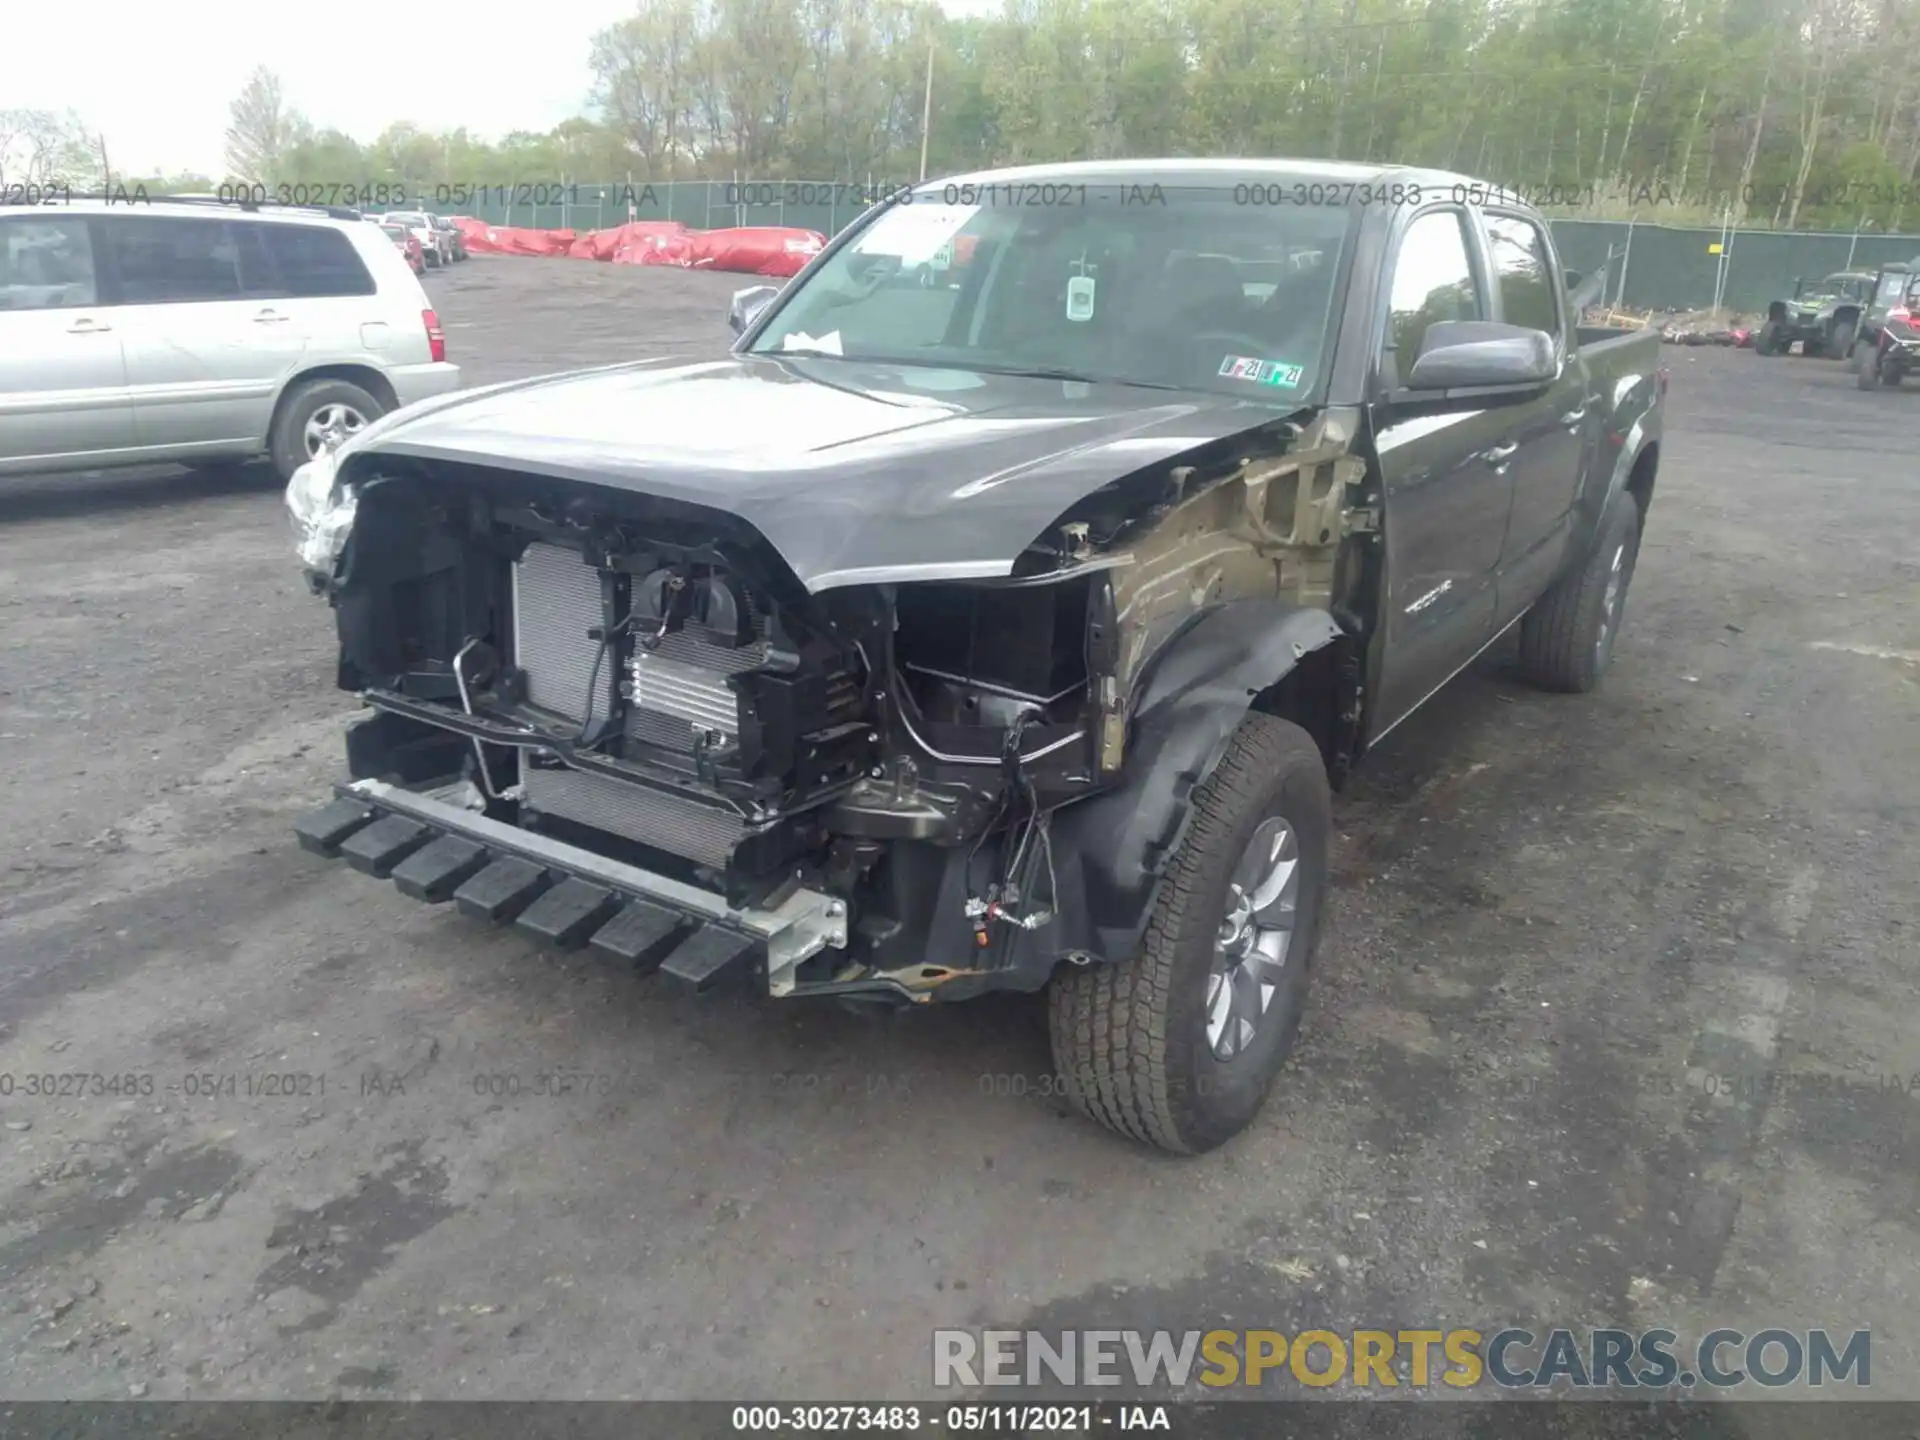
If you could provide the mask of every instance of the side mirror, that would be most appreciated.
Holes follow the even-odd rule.
[[[780,292],[780,287],[761,285],[744,288],[735,292],[731,299],[728,316],[728,324],[734,334],[739,335],[752,325],[765,308]]]
[[[1552,381],[1558,370],[1557,348],[1553,337],[1545,332],[1502,323],[1478,321],[1437,322],[1428,328],[1420,354],[1407,376],[1406,385],[1413,390],[1441,390],[1536,385]]]

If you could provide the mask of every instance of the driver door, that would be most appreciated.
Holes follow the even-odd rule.
[[[1467,210],[1449,205],[1416,214],[1402,233],[1390,270],[1388,309],[1378,367],[1375,441],[1385,494],[1386,575],[1382,623],[1384,638],[1369,738],[1378,738],[1473,658],[1493,634],[1495,585],[1514,487],[1512,467],[1520,447],[1513,407],[1473,407],[1407,399],[1399,380],[1417,359],[1428,328],[1438,321],[1491,319],[1485,263]]]

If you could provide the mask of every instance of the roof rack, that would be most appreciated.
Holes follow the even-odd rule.
[[[364,218],[360,210],[349,207],[312,203],[304,204],[240,197],[225,198],[202,193],[189,195],[153,194],[145,198],[154,203],[204,204],[256,213],[264,209],[313,211],[323,213],[331,218],[343,220],[356,220]]]

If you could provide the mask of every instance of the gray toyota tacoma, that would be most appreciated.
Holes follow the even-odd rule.
[[[287,490],[303,565],[338,624],[338,681],[370,709],[346,734],[346,779],[295,828],[304,847],[431,901],[696,988],[747,983],[774,997],[908,1005],[1045,989],[1060,1077],[1082,1110],[1119,1132],[1180,1153],[1215,1147],[1252,1120],[1296,1040],[1327,894],[1331,791],[1365,750],[1512,627],[1525,673],[1553,691],[1588,691],[1608,667],[1655,482],[1665,386],[1655,334],[1580,327],[1546,224],[1462,176],[1282,160],[1064,164],[925,182],[874,208],[786,286],[736,295],[731,357],[698,363],[635,363],[469,391],[393,414],[298,473]]]

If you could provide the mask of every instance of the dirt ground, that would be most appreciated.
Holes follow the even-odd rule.
[[[1598,695],[1554,698],[1522,688],[1492,656],[1376,751],[1337,804],[1336,895],[1300,1053],[1253,1131],[1220,1153],[1184,1163],[1137,1150],[1072,1117],[1050,1089],[1044,1028],[1032,1004],[989,1002],[886,1020],[747,999],[695,1000],[426,906],[296,849],[288,825],[334,778],[350,699],[333,689],[331,617],[300,585],[277,490],[265,478],[209,484],[173,472],[17,481],[0,496],[0,753],[7,775],[0,909],[0,1394],[30,1397],[905,1397],[929,1394],[934,1326],[1349,1327],[1871,1327],[1875,1394],[1920,1399],[1920,885],[1920,469],[1913,460],[1920,394],[1861,394],[1836,363],[1675,348],[1667,453],[1615,667]],[[480,258],[427,282],[469,385],[637,355],[719,353],[731,276]],[[28,1076],[80,1075],[80,1094],[32,1096]]]

